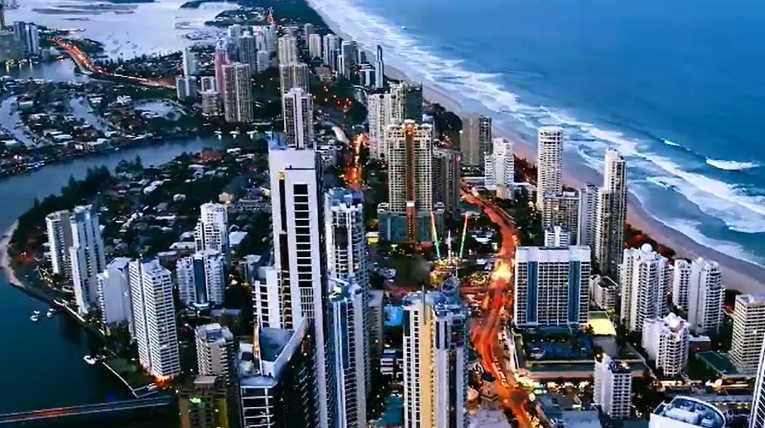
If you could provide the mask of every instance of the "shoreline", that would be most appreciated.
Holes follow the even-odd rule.
[[[656,241],[675,250],[677,257],[694,259],[700,257],[718,262],[723,275],[723,285],[726,290],[732,290],[752,294],[765,294],[765,283],[757,278],[765,277],[765,269],[749,262],[731,257],[714,249],[701,245],[682,233],[663,224],[652,216],[639,202],[634,195],[629,194],[628,201],[627,222],[634,228],[639,229]],[[579,188],[586,183],[594,183],[601,185],[602,177],[598,172],[573,159],[568,159],[564,165],[564,185]],[[427,101],[439,104],[462,118],[472,113],[457,100],[433,83],[423,83],[423,96]],[[534,143],[526,140],[517,133],[501,130],[495,126],[493,130],[494,137],[506,137],[513,143],[514,155],[536,165],[536,149]],[[327,27],[344,39],[353,40],[347,33],[343,32],[339,26],[323,12],[314,7],[313,0],[306,0],[307,5],[323,19]],[[386,64],[384,74],[392,79],[412,82],[416,81],[400,70]]]
[[[11,258],[9,252],[10,241],[13,234],[17,228],[19,223],[18,219],[4,232],[4,236],[0,242],[0,265],[3,269],[7,280],[13,286],[24,290],[28,289],[19,279],[14,268],[11,263]]]

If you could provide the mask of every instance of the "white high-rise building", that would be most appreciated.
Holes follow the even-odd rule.
[[[594,234],[597,203],[598,197],[598,187],[592,184],[588,184],[579,190],[579,200],[578,204],[579,210],[578,219],[579,223],[577,229],[577,244],[590,246],[591,248],[595,247],[595,238]]]
[[[52,268],[52,272],[66,278],[71,278],[71,269],[70,254],[69,250],[72,245],[72,229],[71,225],[70,212],[66,210],[62,210],[46,215],[46,223],[47,235],[50,251],[50,257]]]
[[[257,42],[255,37],[248,33],[246,33],[238,38],[236,42],[239,56],[239,61],[249,66],[251,75],[254,75],[258,69],[257,62]]]
[[[322,58],[322,40],[321,35],[315,33],[308,36],[308,44],[309,54],[312,59],[317,58]]]
[[[334,370],[334,389],[336,396],[335,402],[337,406],[337,428],[367,427],[366,409],[366,402],[369,384],[369,359],[367,349],[367,322],[366,291],[354,282],[336,281],[336,286],[329,294],[329,299],[331,324],[330,337],[332,341],[332,354]]]
[[[176,262],[176,273],[180,300],[185,304],[200,307],[207,307],[211,305],[223,305],[226,284],[226,278],[225,271],[226,261],[224,256],[217,250],[202,250],[190,256],[181,258]]]
[[[561,226],[569,231],[571,235],[572,242],[578,242],[579,210],[579,195],[574,191],[560,191],[556,193],[547,193],[543,195],[542,210],[542,227],[545,229],[554,226]]]
[[[763,341],[760,354],[760,361],[755,379],[754,395],[751,407],[751,411],[749,421],[749,428],[765,428],[765,341]]]
[[[157,259],[152,260],[137,260],[130,262],[129,269],[134,325],[140,363],[149,374],[157,378],[164,379],[175,377],[181,372],[174,302],[173,301],[173,284],[171,272],[160,265]]]
[[[541,211],[543,204],[543,198],[546,193],[556,194],[562,190],[563,186],[562,177],[563,129],[559,127],[543,127],[538,130],[537,167],[537,206]]]
[[[344,77],[349,78],[353,75],[355,68],[359,64],[358,57],[358,48],[356,42],[349,40],[345,40],[341,42],[341,55],[340,57],[341,61],[340,72]]]
[[[197,327],[195,335],[196,339],[197,362],[198,374],[205,376],[216,376],[223,379],[227,385],[236,380],[238,376],[236,365],[238,349],[232,333],[227,327],[222,327],[218,322]]]
[[[217,83],[214,76],[204,76],[200,78],[200,91],[217,91]]]
[[[324,204],[325,237],[327,261],[327,275],[332,278],[350,282],[359,285],[365,292],[369,287],[369,280],[367,264],[367,248],[365,234],[363,207],[364,197],[361,192],[343,188],[332,188],[325,193]]]
[[[384,73],[385,69],[383,55],[383,50],[382,46],[378,45],[376,49],[376,60],[374,68],[375,70],[375,80],[374,84],[375,88],[380,89],[384,87]]]
[[[327,34],[323,36],[323,48],[322,57],[324,64],[330,66],[334,70],[336,66],[335,59],[332,57],[338,53],[339,55],[340,45],[340,38],[333,34]]]
[[[698,258],[692,262],[688,295],[688,321],[693,332],[699,334],[716,334],[722,324],[724,309],[724,288],[722,284],[721,272],[718,262]]]
[[[384,93],[370,94],[367,99],[368,101],[368,118],[369,132],[370,154],[374,159],[388,159],[388,146],[385,134],[387,127],[393,123],[393,95],[389,92]]]
[[[651,413],[648,428],[723,428],[726,424],[726,416],[714,405],[696,398],[680,396],[676,396],[668,403],[662,403]]]
[[[664,317],[668,312],[667,296],[672,277],[672,266],[666,258],[653,251],[651,244],[644,244],[641,249],[624,249],[624,257],[620,275],[621,297],[621,319],[629,331],[641,332],[646,319],[656,319]]]
[[[72,275],[72,284],[79,314],[83,315],[87,313],[93,305],[98,304],[97,297],[98,276],[106,267],[104,245],[101,233],[98,214],[92,206],[76,206],[70,215],[72,239],[72,245],[69,249]]]
[[[513,143],[505,138],[493,138],[493,148],[492,152],[485,155],[484,163],[485,187],[490,190],[494,190],[500,187],[504,187],[508,189],[512,189],[514,181],[514,164]]]
[[[263,50],[259,50],[256,55],[256,62],[257,72],[261,73],[267,70],[271,65],[270,52]]]
[[[671,313],[663,318],[645,318],[642,334],[642,346],[646,351],[650,360],[655,361],[656,369],[662,369],[664,376],[670,377],[679,375],[688,364],[690,330],[689,324],[677,315]]]
[[[196,54],[192,51],[190,47],[186,47],[183,51],[182,58],[182,67],[183,75],[187,77],[196,75],[198,70],[198,60]]]
[[[334,188],[326,192],[324,202],[325,241],[326,245],[327,277],[332,281],[339,281],[349,283],[360,290],[361,305],[358,309],[358,316],[362,317],[360,326],[365,333],[361,336],[363,348],[358,350],[363,358],[364,377],[368,385],[371,379],[369,341],[366,333],[369,329],[369,316],[367,308],[368,304],[369,277],[367,263],[367,254],[366,235],[363,210],[364,197],[361,192],[343,188]],[[336,361],[334,366],[339,367],[341,362]]]
[[[224,89],[223,95],[224,105],[224,114],[226,122],[235,123],[247,123],[253,121],[253,104],[251,74],[250,66],[248,64],[238,63],[227,64],[222,66]]]
[[[313,103],[310,94],[304,91],[300,88],[293,88],[283,95],[283,113],[284,129],[287,136],[287,145],[292,148],[302,149],[306,148],[310,149],[314,149],[314,136]]]
[[[227,257],[229,249],[228,213],[225,205],[216,203],[206,203],[200,206],[200,216],[195,231],[196,251],[211,250],[215,250]]]
[[[544,247],[568,247],[572,242],[571,233],[565,227],[557,226],[552,226],[545,229],[544,234]]]
[[[736,296],[733,318],[733,328],[731,348],[729,355],[731,360],[739,372],[747,374],[754,374],[760,362],[761,346],[765,337],[765,296],[745,295]]]
[[[315,346],[315,357],[316,400],[319,416],[319,427],[331,426],[335,396],[330,394],[333,387],[331,360],[328,355],[326,307],[327,286],[324,274],[322,241],[321,206],[320,193],[321,187],[318,155],[313,150],[288,148],[274,144],[269,151],[269,162],[274,248],[274,265],[279,283],[269,288],[272,292],[268,300],[276,300],[281,313],[278,321],[282,324],[270,327],[293,329],[305,318],[310,322]]]
[[[105,325],[111,325],[127,323],[132,334],[132,307],[129,278],[128,265],[131,259],[124,257],[119,257],[114,259],[107,265],[105,270],[97,276],[97,284],[98,305],[101,312],[102,323]]]
[[[404,358],[404,428],[429,427],[441,427],[468,428],[466,403],[467,389],[467,314],[463,304],[457,297],[450,297],[440,292],[410,293],[404,300],[403,352]]]
[[[692,265],[691,262],[681,259],[677,259],[674,263],[674,270],[672,292],[672,296],[673,304],[685,311],[688,311],[689,287],[691,280]]]
[[[595,244],[593,257],[601,271],[615,277],[621,264],[624,246],[624,229],[626,220],[627,204],[627,194],[626,165],[624,159],[615,151],[608,149],[605,156],[605,169],[603,186],[599,189],[596,209],[595,228]]]
[[[299,61],[299,53],[297,45],[297,39],[291,35],[286,35],[278,38],[278,48],[277,57],[279,64],[291,64]]]
[[[515,256],[515,294],[514,317],[515,324],[519,326],[577,326],[587,323],[589,314],[589,297],[590,251],[589,247],[570,246],[558,248],[530,247],[518,247]]]
[[[630,417],[632,384],[632,372],[629,366],[625,363],[614,360],[609,356],[604,354],[600,360],[596,359],[594,371],[594,394],[593,398],[594,404],[600,406],[603,413],[613,419],[626,419]]]
[[[307,64],[303,63],[291,63],[287,64],[279,64],[280,74],[280,87],[283,94],[288,92],[294,88],[299,88],[303,90],[305,94],[309,94],[309,68]]]

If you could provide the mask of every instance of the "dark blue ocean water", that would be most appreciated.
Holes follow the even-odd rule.
[[[388,63],[425,83],[435,83],[455,95],[464,106],[493,116],[500,129],[534,142],[535,128],[545,124],[563,125],[567,131],[566,149],[573,169],[582,164],[600,170],[605,147],[614,147],[627,158],[632,193],[656,219],[700,243],[734,257],[765,265],[765,121],[765,5],[757,0],[693,0],[622,2],[607,0],[321,0],[310,1],[364,47],[380,44],[385,48]]]

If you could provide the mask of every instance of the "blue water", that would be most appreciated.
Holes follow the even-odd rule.
[[[755,0],[694,0],[622,2],[607,0],[483,0],[472,2],[451,0],[310,0],[313,4],[365,47],[381,44],[385,49],[387,63],[426,83],[434,83],[455,95],[464,107],[492,115],[501,131],[534,142],[536,127],[555,123],[567,129],[567,167],[575,169],[585,165],[600,171],[605,148],[616,148],[628,161],[631,192],[656,219],[701,244],[736,258],[765,266],[765,144],[761,130],[765,120],[765,26],[765,5]]]

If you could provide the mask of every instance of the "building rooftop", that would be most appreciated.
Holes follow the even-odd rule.
[[[264,361],[275,361],[283,351],[290,339],[294,331],[289,330],[265,327],[260,328],[259,337],[260,358]]]
[[[749,305],[765,305],[765,295],[743,294],[736,297],[736,301],[740,301],[744,304]]]
[[[424,293],[424,303],[431,308],[437,316],[445,316],[451,314],[460,314],[465,315],[465,306],[458,295],[452,295],[437,291],[426,291],[428,292],[415,292],[407,294],[404,298],[403,305],[406,306],[423,305],[423,293]]]
[[[197,336],[209,343],[224,343],[233,341],[233,335],[227,327],[223,327],[217,323],[211,323],[213,324],[208,324],[198,327],[197,332]]]
[[[544,263],[567,263],[571,261],[590,262],[591,258],[591,251],[589,247],[585,246],[572,246],[568,247],[518,247],[516,253],[516,262],[523,263],[533,261]]]
[[[247,236],[248,232],[244,231],[233,231],[229,233],[229,242],[230,246],[238,246],[244,239]]]
[[[382,306],[384,298],[384,291],[380,290],[370,290],[368,293],[369,300],[368,305],[371,306]]]
[[[651,416],[651,418],[657,416],[674,420],[683,423],[704,428],[722,428],[725,424],[725,418],[722,412],[712,405],[703,401],[689,397],[676,396],[668,403],[663,403],[658,406]]]

